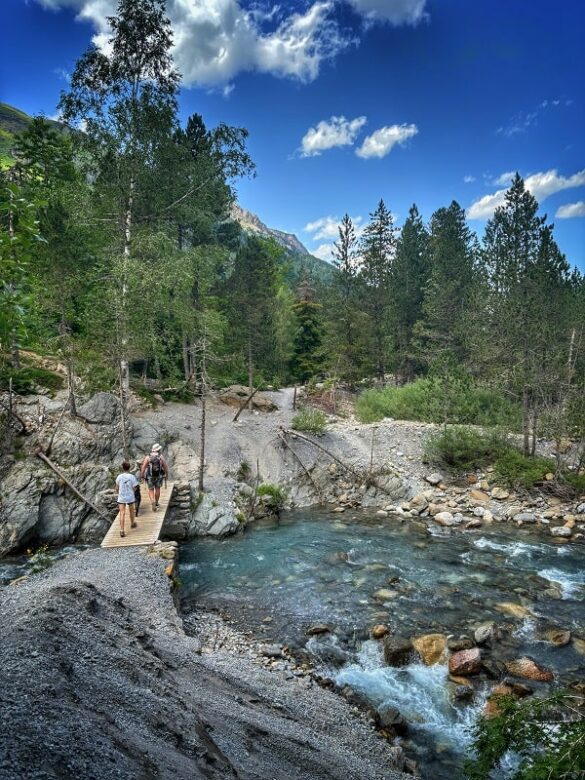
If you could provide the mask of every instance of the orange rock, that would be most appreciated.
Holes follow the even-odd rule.
[[[412,644],[421,657],[425,665],[429,666],[444,662],[447,656],[447,640],[445,635],[439,634],[431,634],[413,638]]]
[[[471,675],[479,673],[481,669],[481,653],[478,647],[465,650],[462,650],[455,653],[449,658],[449,672],[453,675]]]
[[[471,499],[480,502],[485,502],[489,501],[489,496],[483,491],[476,489],[471,490],[469,495]]]
[[[532,659],[528,657],[521,657],[521,658],[503,662],[509,673],[517,677],[538,681],[549,682],[554,679],[554,675],[552,671],[546,667],[540,666]]]
[[[371,634],[374,639],[378,639],[382,638],[390,632],[387,626],[383,624],[377,624],[371,629]]]

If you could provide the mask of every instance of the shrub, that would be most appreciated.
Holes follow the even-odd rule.
[[[10,379],[12,379],[12,388],[14,392],[20,395],[25,395],[35,393],[38,385],[52,392],[62,389],[64,385],[64,378],[59,374],[40,367],[29,366],[25,366],[19,369],[15,369],[6,364],[0,365],[0,389],[9,389]]]
[[[31,573],[36,573],[41,572],[53,565],[54,561],[53,557],[49,549],[48,545],[43,545],[33,552],[31,551],[28,552],[28,561]]]
[[[562,691],[545,698],[536,697],[519,701],[510,696],[502,696],[497,698],[497,712],[493,718],[481,717],[474,728],[472,750],[474,758],[467,761],[464,770],[468,780],[490,780],[496,771],[502,768],[502,761],[508,752],[513,752],[519,759],[519,763],[504,775],[511,780],[575,780],[582,776],[585,763],[585,718],[578,708],[580,697]]]
[[[366,390],[359,397],[356,404],[356,413],[360,421],[367,423],[374,422],[386,417],[427,422],[461,424],[475,424],[485,426],[505,426],[511,429],[519,429],[521,421],[521,412],[518,405],[488,388],[478,386],[469,379],[463,379],[459,376],[420,379],[401,387],[391,387]]]
[[[268,483],[258,486],[257,493],[258,497],[266,496],[270,498],[269,504],[275,509],[279,509],[283,507],[286,500],[286,491],[280,486]]]
[[[314,409],[309,407],[305,407],[295,415],[292,421],[292,428],[299,431],[308,432],[317,435],[325,434],[327,423],[326,415],[320,410]]]
[[[238,470],[236,473],[236,479],[241,482],[246,481],[251,476],[252,470],[250,465],[247,461],[242,461],[239,466]]]
[[[511,447],[497,457],[494,463],[494,468],[497,478],[511,487],[522,486],[528,488],[541,481],[547,473],[555,471],[555,461],[552,459],[534,456],[528,457],[524,455],[517,449]]]
[[[481,467],[491,462],[506,450],[507,445],[506,438],[503,434],[496,432],[483,433],[468,427],[460,426],[449,426],[428,440],[425,446],[425,454],[431,462],[451,468],[465,470]]]

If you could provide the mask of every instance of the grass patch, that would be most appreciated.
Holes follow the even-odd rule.
[[[356,404],[356,414],[361,422],[369,423],[378,421],[386,417],[398,419],[437,423],[449,423],[462,425],[473,424],[484,426],[504,426],[512,430],[519,429],[521,422],[521,411],[519,405],[507,399],[490,389],[477,386],[470,380],[445,377],[423,378],[401,387],[389,387],[382,389],[370,389],[363,392],[359,397]]]
[[[465,426],[450,426],[428,439],[425,446],[425,453],[428,460],[438,465],[457,470],[467,470],[483,467],[490,464],[507,450],[508,446],[505,435],[498,432],[483,433]]]
[[[317,435],[322,435],[326,432],[327,422],[326,414],[320,410],[306,407],[294,416],[292,420],[291,427],[295,430],[311,433]]]
[[[279,509],[283,507],[286,500],[286,491],[278,485],[267,483],[258,486],[257,493],[258,497],[270,497],[268,502],[274,509]]]

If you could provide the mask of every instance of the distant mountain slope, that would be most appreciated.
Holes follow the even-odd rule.
[[[329,279],[333,272],[332,265],[312,255],[294,234],[281,231],[267,226],[260,220],[258,216],[236,204],[232,208],[232,218],[237,221],[245,232],[253,233],[273,239],[287,251],[287,259],[291,262],[293,275],[299,277],[304,269],[316,278],[324,281]]]
[[[13,150],[16,136],[25,130],[28,124],[32,121],[32,117],[20,110],[8,104],[0,102],[0,169],[9,167],[14,164]],[[58,128],[63,128],[64,126],[54,120],[46,119],[50,124]]]

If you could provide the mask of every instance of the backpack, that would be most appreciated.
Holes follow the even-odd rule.
[[[147,473],[149,478],[153,480],[159,479],[163,474],[163,468],[161,459],[158,454],[151,454],[149,457],[149,464],[147,468]]]

